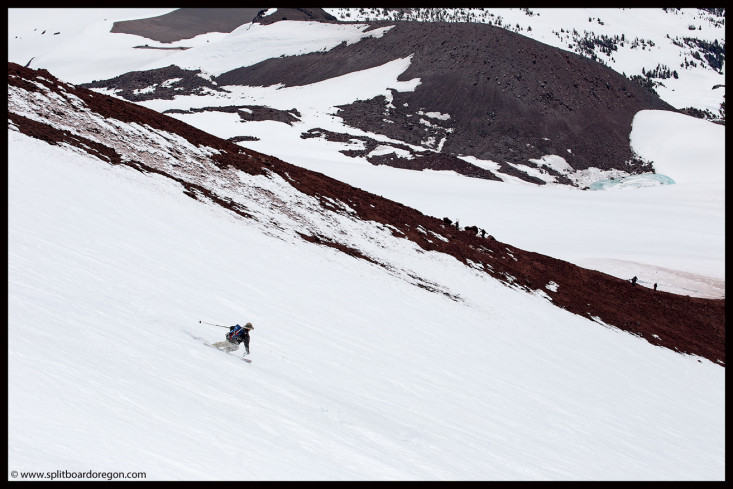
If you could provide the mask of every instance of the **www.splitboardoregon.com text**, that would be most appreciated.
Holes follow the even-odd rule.
[[[55,470],[57,471],[35,472],[25,472],[11,471],[11,477],[14,479],[46,479],[50,480],[59,479],[74,479],[78,480],[87,479],[104,479],[108,480],[123,479],[146,479],[146,472],[123,472],[95,471],[91,470],[82,472],[63,470]]]

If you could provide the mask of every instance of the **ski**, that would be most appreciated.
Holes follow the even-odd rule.
[[[236,356],[233,352],[227,351],[223,349],[217,347],[210,343],[205,339],[201,337],[197,336],[195,336],[189,333],[190,336],[195,339],[199,341],[203,344],[216,350],[227,354]],[[241,359],[242,360],[248,363],[252,363],[252,360],[244,357],[240,357]]]
[[[203,343],[210,347],[222,352],[228,354],[228,355],[237,356],[233,351],[227,351],[223,349],[221,349],[209,343]],[[240,357],[241,359],[242,360],[248,363],[252,363],[252,360],[244,357]]]

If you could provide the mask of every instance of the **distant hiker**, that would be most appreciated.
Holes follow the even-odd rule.
[[[654,287],[653,285],[655,292],[657,289],[657,283],[654,283]]]
[[[636,285],[637,279],[637,278],[635,275],[631,280],[632,285]]]
[[[483,228],[480,230],[482,238],[485,238],[486,233],[484,229]]]
[[[213,344],[213,346],[226,351],[236,351],[239,347],[239,343],[244,343],[245,351],[245,355],[249,354],[249,346],[250,340],[249,331],[254,329],[253,325],[249,322],[243,327],[238,324],[230,327],[230,331],[225,336],[227,341],[218,342]]]

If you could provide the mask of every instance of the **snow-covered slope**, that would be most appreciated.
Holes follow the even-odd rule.
[[[297,22],[298,28],[293,27],[294,22],[278,22],[272,25],[246,24],[238,28],[215,44],[202,46],[197,49],[180,51],[140,67],[139,70],[146,70],[168,66],[172,64],[185,69],[201,69],[208,74],[216,76],[239,67],[252,65],[267,59],[283,56],[295,56],[311,52],[326,51],[342,43],[352,44],[366,37],[380,37],[388,28],[381,28],[367,31],[369,24],[339,24],[316,22]],[[224,56],[223,53],[237,53],[237,56]]]
[[[32,67],[44,67],[73,83],[79,83],[136,69],[140,65],[172,53],[168,51],[134,48],[144,44],[144,39],[138,36],[110,33],[114,21],[148,17],[164,14],[174,9],[154,9],[146,8],[124,9],[74,9],[64,8],[52,9],[10,8],[8,12],[8,60],[24,65],[30,62]],[[196,41],[204,43],[212,38],[216,38],[218,34],[207,34]]]
[[[724,414],[724,369],[708,361],[676,353],[560,309],[542,297],[509,287],[450,258],[415,255],[402,246],[381,252],[424,276],[435,277],[461,301],[415,286],[384,268],[327,248],[291,238],[259,219],[246,219],[222,207],[189,198],[172,179],[104,161],[67,146],[55,146],[9,130],[8,368],[9,468],[19,473],[52,471],[144,472],[147,480],[460,479],[523,480],[723,480],[725,473]],[[252,365],[203,345],[201,340],[220,341],[223,329],[198,324],[199,319],[220,324],[253,321]],[[179,146],[195,165],[198,156]]]

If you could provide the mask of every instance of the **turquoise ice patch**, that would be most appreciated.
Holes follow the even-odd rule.
[[[619,188],[636,188],[675,184],[673,179],[665,175],[651,174],[630,175],[630,176],[613,179],[607,179],[592,183],[589,187],[590,190],[607,190]]]

